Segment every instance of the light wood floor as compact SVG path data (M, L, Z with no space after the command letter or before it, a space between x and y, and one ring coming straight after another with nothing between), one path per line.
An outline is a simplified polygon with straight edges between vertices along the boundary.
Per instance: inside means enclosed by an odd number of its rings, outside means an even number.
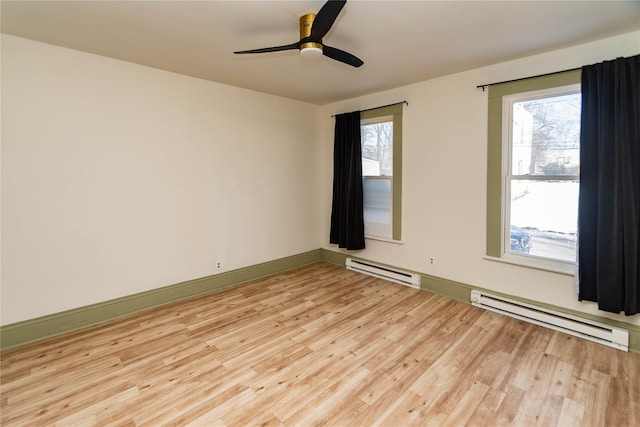
M463 304L432 294L355 273L330 264L320 263L78 332L1 353L1 422L2 426L83 425L153 426L168 425L225 426L275 425L298 426L457 426L470 425L507 426L640 426L640 354L626 353Z

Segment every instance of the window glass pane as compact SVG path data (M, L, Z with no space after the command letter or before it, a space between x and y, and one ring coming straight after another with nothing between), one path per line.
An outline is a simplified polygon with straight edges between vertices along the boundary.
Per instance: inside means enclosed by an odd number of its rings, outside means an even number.
M364 209L365 235L373 235L388 238L392 237L392 190L391 178L364 178L363 184L364 192Z
M579 172L579 145L581 102L580 93L514 102L512 108L512 159L511 166L513 175L568 175L577 176Z
M393 176L393 121L386 121L381 123L365 124L361 126L363 168L363 176Z
M575 180L565 181L547 181L511 180L510 215L510 243L508 251L514 254L536 256L572 262L576 261L576 243L579 181Z

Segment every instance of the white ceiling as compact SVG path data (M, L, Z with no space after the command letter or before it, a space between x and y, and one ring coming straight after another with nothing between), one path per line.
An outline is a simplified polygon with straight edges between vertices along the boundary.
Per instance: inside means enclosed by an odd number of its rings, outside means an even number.
M3 1L1 5L1 29L5 33L145 65L156 68L321 105L449 74L620 34L640 29L640 1L377 1L349 0L324 40L327 44L353 53L364 61L363 67L353 68L325 57L303 59L297 51L235 56L233 51L293 43L299 40L299 17L307 13L315 13L324 5L324 0L288 1Z

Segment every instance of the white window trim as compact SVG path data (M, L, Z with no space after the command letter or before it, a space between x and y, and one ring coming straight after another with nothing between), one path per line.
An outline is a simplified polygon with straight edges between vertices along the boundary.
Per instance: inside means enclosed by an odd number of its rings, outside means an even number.
M576 264L570 264L555 266L544 265L536 260L536 262L529 262L525 259L515 259L489 256L488 255L481 257L486 260L508 264L540 270L561 274L573 276L576 274Z
M403 244L401 229L401 190L398 188L398 194L395 193L397 187L402 185L402 148L402 108L401 104L396 104L376 109L366 110L372 112L379 110L381 114L366 118L361 119L361 126L387 122L392 122L394 137L393 142L393 174L390 176L366 176L369 178L380 178L389 179L391 184L391 192L390 196L392 201L391 214L391 239L384 236L365 234L365 238L367 239L390 243ZM399 124L399 128L395 127Z
M559 273L572 275L576 274L577 259L573 261L566 261L525 254L515 254L510 252L510 208L511 182L514 176L511 172L513 117L513 103L539 98L580 93L582 85L578 84L559 86L537 90L504 95L502 101L502 170L501 207L502 217L500 258L485 256L484 259L502 262ZM527 180L538 180L542 181L555 180L575 181L576 176L559 176L515 175Z
M365 235L365 239L370 240L378 241L388 243L396 244L400 245L404 245L404 241L400 240L394 240L376 236L373 236Z

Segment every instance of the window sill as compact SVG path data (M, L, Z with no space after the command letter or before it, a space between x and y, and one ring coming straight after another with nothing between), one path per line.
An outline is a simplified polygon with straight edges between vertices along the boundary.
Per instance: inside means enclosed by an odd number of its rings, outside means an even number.
M404 242L400 240L387 239L387 238L372 236L365 235L365 239L370 240L380 241L383 242L396 244L401 245L405 244L404 243Z
M575 272L576 268L575 264L568 264L565 266L561 266L557 267L542 265L534 262L530 262L508 258L502 258L485 255L483 259L491 261L504 263L529 268L540 270L571 276L575 276Z

